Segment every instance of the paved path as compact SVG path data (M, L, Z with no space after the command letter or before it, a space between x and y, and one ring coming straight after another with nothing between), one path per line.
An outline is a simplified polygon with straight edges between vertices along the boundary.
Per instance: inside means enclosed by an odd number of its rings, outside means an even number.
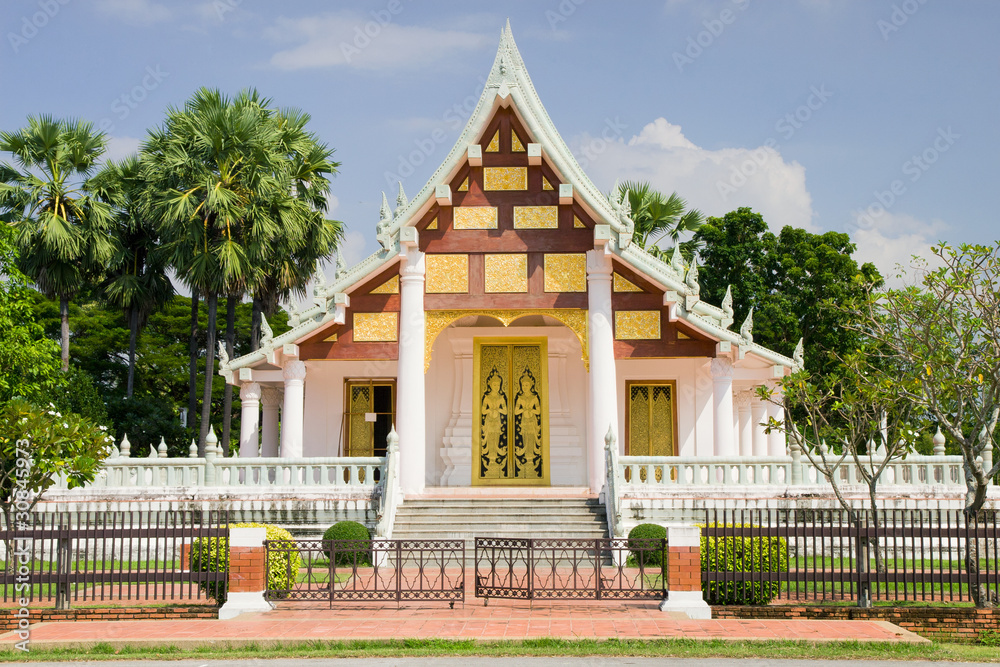
M928 641L885 621L753 620L736 619L696 621L682 615L661 613L654 602L636 602L615 604L553 603L532 605L522 602L491 600L489 607L471 603L451 609L444 605L386 605L370 604L342 605L334 609L315 607L302 608L285 603L282 608L267 614L248 614L232 620L190 620L51 622L32 625L31 644L37 648L52 646L84 646L104 642L114 645L166 645L191 646L227 642L235 644L324 639L445 639L516 640L547 637L571 639L640 638L683 638L746 640L776 639L818 641L856 640L923 643ZM17 640L16 633L0 634L0 643L8 644Z

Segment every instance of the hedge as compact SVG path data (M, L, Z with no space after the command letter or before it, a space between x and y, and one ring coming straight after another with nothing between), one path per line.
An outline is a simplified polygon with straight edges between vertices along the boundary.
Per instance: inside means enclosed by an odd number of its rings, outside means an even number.
M360 523L353 521L341 521L329 527L323 534L324 550L329 560L334 546L328 541L338 541L335 557L335 566L372 566L371 536L367 527Z
M297 550L269 551L267 558L267 590L289 590L294 587L302 560ZM228 564L228 556L229 548L228 537L220 538L200 538L192 542L190 556L190 570L195 571L216 572ZM266 528L266 540L284 540L291 541L295 538L288 531L275 525L259 523L234 523L227 526L229 528ZM226 603L228 582L203 582L198 585L220 605Z
M628 544L631 561L637 566L660 568L663 552L663 543L652 542L652 540L662 540L666 538L666 529L658 524L644 523L634 527L628 534Z
M735 536L719 537L707 537L703 535L700 540L702 572L787 572L789 564L787 542L785 538L770 536L739 537ZM766 605L779 593L781 584L777 581L703 581L702 587L704 600L711 605ZM709 524L709 527L751 527L751 524Z

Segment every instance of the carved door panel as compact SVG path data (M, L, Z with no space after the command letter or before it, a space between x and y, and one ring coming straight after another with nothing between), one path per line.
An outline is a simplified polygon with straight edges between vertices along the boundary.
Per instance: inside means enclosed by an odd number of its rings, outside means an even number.
M475 340L474 363L473 401L476 410L473 446L473 470L472 480L474 485L549 485L547 348L545 338L484 338Z

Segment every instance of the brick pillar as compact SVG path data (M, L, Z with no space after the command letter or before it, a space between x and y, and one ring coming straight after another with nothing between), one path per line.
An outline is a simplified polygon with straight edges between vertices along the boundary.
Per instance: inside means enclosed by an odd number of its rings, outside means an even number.
M666 612L681 612L693 619L711 619L711 607L703 600L701 587L700 528L693 526L668 526L667 531L667 598L660 605L660 610Z
M266 586L266 568L264 544L266 528L229 528L229 572L227 601L219 610L219 618L223 620L233 618L243 613L272 611L273 607L264 597Z

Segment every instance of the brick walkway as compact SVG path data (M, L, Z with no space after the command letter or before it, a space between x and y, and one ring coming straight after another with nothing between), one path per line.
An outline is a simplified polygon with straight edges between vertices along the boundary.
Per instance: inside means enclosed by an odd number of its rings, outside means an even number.
M877 621L747 620L736 619L698 621L660 612L654 603L535 603L491 600L488 607L476 600L450 610L446 605L405 605L345 604L333 609L316 605L294 605L285 603L272 613L247 615L228 621L204 620L59 622L40 623L32 627L32 647L82 646L105 642L115 645L166 645L191 646L218 643L259 643L323 639L371 639L438 638L494 640L550 637L572 639L640 638L683 638L746 640L776 639L818 641L856 640L861 641L916 642L928 641L889 623ZM14 632L0 636L0 643L8 644L17 640Z

